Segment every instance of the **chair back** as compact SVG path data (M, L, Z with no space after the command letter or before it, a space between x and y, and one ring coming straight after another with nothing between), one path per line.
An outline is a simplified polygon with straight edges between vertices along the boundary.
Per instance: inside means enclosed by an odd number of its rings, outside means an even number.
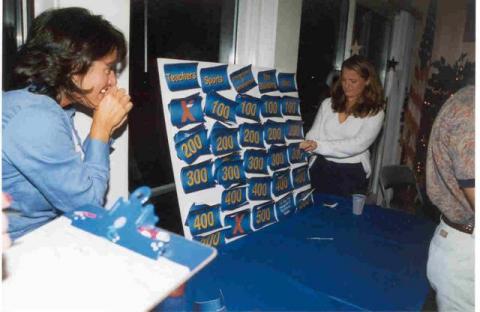
M423 198L416 180L412 170L408 166L404 165L390 165L382 167L380 174L380 185L383 198L383 205L388 208L391 208L391 198L388 197L387 190L390 189L397 189L403 187L412 187L412 189L416 191L416 200L417 198L422 206L423 204Z
M392 165L388 166L385 166L381 169L380 180L383 185L385 189L388 189L395 186L402 185L416 185L416 181L412 171L408 166L404 165Z

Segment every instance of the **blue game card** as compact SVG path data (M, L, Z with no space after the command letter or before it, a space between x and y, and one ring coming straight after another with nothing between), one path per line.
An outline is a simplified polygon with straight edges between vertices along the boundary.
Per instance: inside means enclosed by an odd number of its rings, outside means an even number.
M211 206L204 204L201 205L193 204L190 209L185 224L189 227L190 231L193 236L212 231L223 227L220 220L220 205Z
M244 147L265 148L264 142L263 129L260 124L253 124L245 123L239 126L239 138L241 146Z
M310 184L310 180L308 164L294 169L292 171L292 175L293 187L295 188L299 188L306 185Z
M178 128L181 128L189 124L205 122L203 115L202 106L201 107L202 97L197 93L192 95L185 98L174 99L168 104L168 108L171 116L171 124Z
M308 161L308 154L304 150L299 147L299 143L291 143L290 145L289 143L287 150L289 162L292 164L299 163L304 163Z
M276 222L274 210L274 203L273 201L269 201L269 202L258 205L253 207L252 210L252 216L253 226L255 230L257 230L275 222Z
M256 121L260 121L260 111L263 103L260 99L248 95L238 94L236 97L236 101L239 105L237 107L237 116L240 117L245 118Z
M280 196L293 190L292 183L290 177L290 169L286 169L286 170L274 172L272 179L272 191L275 196Z
M209 143L207 137L207 131L204 125L201 124L191 129L184 131L180 131L174 136L175 148L177 153L177 157L182 160L186 162L187 164L191 164L202 155L210 154Z
M252 177L247 180L248 196L249 200L271 200L272 198L271 191L272 177Z
M224 190L221 196L221 207L222 211L227 211L236 209L247 204L248 204L247 199L247 186L241 186L240 187L236 187Z
M264 149L247 149L244 153L244 170L248 173L268 174L268 155Z
M280 221L286 217L292 215L295 211L295 205L292 193L286 195L275 203L275 207L277 215L277 216Z
M238 140L238 128L231 128L227 127L219 122L215 122L212 128L210 136L210 143L213 154L217 156L224 155L239 151L241 149Z
M276 74L276 70L268 70L266 71L262 71L258 73L258 85L260 93L265 93L275 91L279 88L277 88Z
M268 165L271 170L274 171L281 169L283 169L289 167L287 152L287 147L285 146L280 146L272 145L268 151Z
M224 97L214 91L207 93L205 108L205 115L210 117L219 121L230 123L236 123L236 108L238 104L236 102Z
M183 189L185 193L189 193L205 189L211 188L215 186L215 181L212 172L213 163L209 160L193 165L181 168L181 180Z
M260 98L263 102L262 108L261 109L261 113L263 117L282 117L281 108L282 98L277 96L272 96L264 95Z
M168 88L172 91L177 91L191 89L199 88L197 77L197 71L198 63L178 63L174 64L165 64L164 67L165 76Z
M285 116L300 116L300 99L295 97L285 96L282 99L282 114Z
M279 91L284 92L293 92L297 91L295 84L295 74L293 73L279 73L278 76L278 87Z
M226 231L226 237L230 239L236 237L242 236L253 231L250 226L250 216L251 214L249 210L245 210L240 212L233 214L225 216L224 222L226 227L230 227L230 229Z
M215 170L214 174L217 182L225 188L228 188L233 185L244 184L246 180L245 172L243 166L243 159L237 154L234 154L220 158L217 158L214 162L215 166Z
M255 87L257 84L253 76L252 70L251 69L252 65L248 65L230 74L230 78L234 87L237 91L239 93L244 93Z
M213 67L205 68L201 68L200 73L201 83L203 92L206 93L213 91L217 91L226 90L230 89L230 85L228 80L227 69L227 65L222 65Z
M284 124L285 126L285 135L287 139L294 140L302 140L304 139L303 126L303 121L289 120Z
M264 132L265 142L269 144L284 144L285 142L285 134L286 124L282 122L275 122L271 120L266 120L268 121L263 124L264 128Z

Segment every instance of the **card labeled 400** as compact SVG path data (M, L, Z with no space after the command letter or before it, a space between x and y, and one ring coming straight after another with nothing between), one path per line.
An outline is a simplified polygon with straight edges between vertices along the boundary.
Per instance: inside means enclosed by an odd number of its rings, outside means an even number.
M221 209L224 211L232 210L247 204L247 188L246 186L243 186L239 187L234 187L236 188L227 189L222 192L221 201Z
M191 233L193 236L204 233L212 231L216 229L223 228L220 219L220 205L211 206L207 205L199 205L193 204L191 208L187 217L186 224L189 228Z
M270 177L253 177L248 179L248 185L247 183L248 191L248 196L249 200L272 200L271 192L271 188L272 178Z
M308 165L306 165L293 169L292 172L292 176L293 184L294 188L299 188L306 185L310 184L310 179L309 174Z
M290 178L290 169L286 169L286 170L274 172L272 179L272 191L275 196L280 196L286 193L291 191L293 189L292 184Z
M308 153L307 153L299 147L299 143L293 143L289 144L287 149L289 162L292 164L300 163L304 163L308 161Z

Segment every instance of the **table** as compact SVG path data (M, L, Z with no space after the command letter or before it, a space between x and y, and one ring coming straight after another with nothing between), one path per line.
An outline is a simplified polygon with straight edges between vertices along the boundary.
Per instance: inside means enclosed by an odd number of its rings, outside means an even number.
M222 291L225 305L228 310L363 310L420 310L429 290L426 269L429 243L436 225L429 220L393 210L371 205L366 205L362 216L352 215L351 199L322 194L315 194L315 206L307 209L267 228L220 248L217 259L188 283L184 306L190 310L194 300ZM335 201L339 203L336 208L327 208L321 204L325 201ZM309 239L313 237L326 239Z

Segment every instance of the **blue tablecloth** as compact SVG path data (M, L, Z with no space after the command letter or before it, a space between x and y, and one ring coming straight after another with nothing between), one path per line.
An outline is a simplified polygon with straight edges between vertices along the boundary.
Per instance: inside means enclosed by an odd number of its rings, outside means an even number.
M189 282L184 304L187 310L191 309L193 302L222 292L226 308L231 311L246 310L393 310L420 310L429 289L426 273L426 265L429 243L435 227L433 222L397 211L374 206L366 206L361 216L352 215L352 200L316 193L314 206L260 231L249 235L220 249L218 258ZM321 205L325 201L334 201L340 204L335 208L328 208Z

